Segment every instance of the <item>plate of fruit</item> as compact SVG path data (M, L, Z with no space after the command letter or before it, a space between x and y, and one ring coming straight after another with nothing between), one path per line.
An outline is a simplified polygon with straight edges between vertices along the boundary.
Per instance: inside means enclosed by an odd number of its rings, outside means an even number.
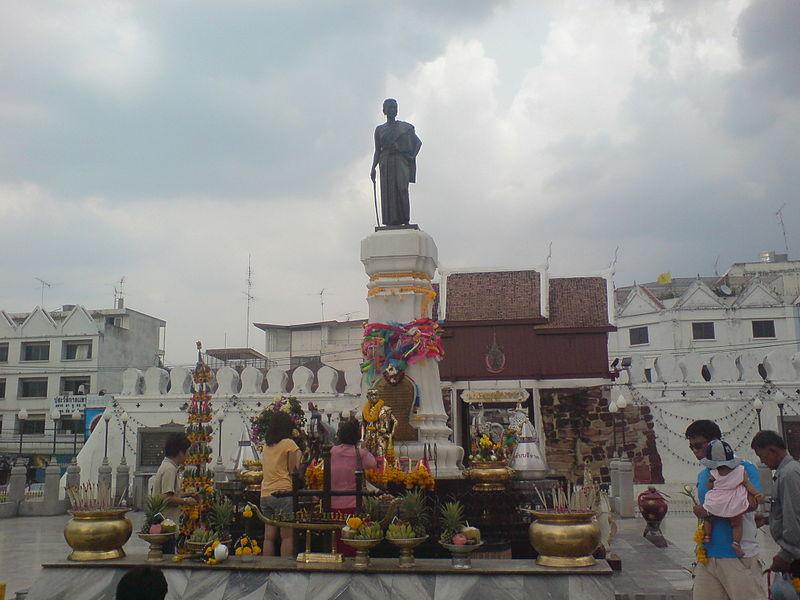
M459 502L446 502L440 509L441 527L442 532L439 541L440 545L452 553L452 564L454 568L465 569L471 568L470 554L483 545L480 529L469 526L465 519L463 505Z
M190 537L186 540L185 544L188 550L195 553L202 553L207 546L215 541L219 541L223 544L228 545L232 541L229 539L223 540L219 540L219 536L213 531L202 528L197 528L192 533Z

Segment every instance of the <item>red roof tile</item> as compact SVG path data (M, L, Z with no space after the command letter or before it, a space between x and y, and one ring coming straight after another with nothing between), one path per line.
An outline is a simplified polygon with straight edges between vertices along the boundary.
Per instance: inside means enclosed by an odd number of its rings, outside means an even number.
M539 325L536 329L605 327L609 326L607 307L607 284L606 279L599 277L572 277L570 278L553 278L549 280L549 319L547 324Z
M454 273L447 276L445 317L447 321L485 321L535 319L541 317L540 308L540 274L532 270L524 271L508 271L465 273Z

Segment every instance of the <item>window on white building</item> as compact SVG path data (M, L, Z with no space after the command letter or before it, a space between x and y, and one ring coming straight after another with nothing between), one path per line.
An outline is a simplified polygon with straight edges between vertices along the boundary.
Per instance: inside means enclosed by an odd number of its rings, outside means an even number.
M644 374L645 378L648 383L652 383L652 369L650 368L645 368L644 370Z
M83 360L92 358L92 340L82 340L80 341L76 341L64 342L62 345L62 360Z
M629 329L629 338L631 346L649 344L649 337L648 326L643 327L637 327Z
M46 398L48 394L48 382L47 378L23 378L19 380L19 396L22 398Z
M44 434L45 430L45 414L37 415L30 415L27 420L17 422L21 425L23 435L29 435Z
M3 363L8 362L8 343L0 343L0 363Z
M752 323L753 338L775 338L775 324L773 320L754 320Z
M82 394L86 394L90 393L90 377L86 376L79 376L74 377L62 377L60 381L60 394L69 394L76 395L80 393L81 391L80 387L83 386Z
M715 335L714 322L692 322L692 334L694 340L715 340Z
M21 353L21 361L45 361L49 360L49 356L50 342L28 342L22 344Z
M80 434L84 429L84 424L82 420L62 419L58 421L58 432L66 434L73 434L77 433Z
M0 379L0 399L6 398L5 397L6 383L6 379Z

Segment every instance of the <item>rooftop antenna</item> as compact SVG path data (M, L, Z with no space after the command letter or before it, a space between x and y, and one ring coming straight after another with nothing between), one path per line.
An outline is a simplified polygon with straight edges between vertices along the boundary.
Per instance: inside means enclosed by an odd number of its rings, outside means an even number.
M786 203L782 203L784 204L777 210L775 214L779 222L784 240L786 253L788 257L789 251L788 240L786 232L785 224L783 219L782 210L786 207Z
M242 292L247 297L246 320L246 342L245 347L249 349L249 339L250 317L251 303L257 299L252 295L253 283L253 273L251 265L251 255L248 253L248 264L246 282L246 291Z
M115 283L114 290L114 301L113 308L124 308L124 292L125 276L122 276L119 281Z
M38 277L34 278L40 283L41 289L41 302L40 306L44 309L44 298L45 288L51 288L53 284Z
M613 280L615 274L615 270L618 259L619 252L620 248L618 244L614 251L613 257L610 263L608 268L611 272L611 276Z
M714 262L714 273L716 277L719 277L718 268L718 264L720 259L720 255L718 254Z
M326 291L325 288L322 288L319 293L321 310L321 321L323 322L325 321L324 308L324 295Z

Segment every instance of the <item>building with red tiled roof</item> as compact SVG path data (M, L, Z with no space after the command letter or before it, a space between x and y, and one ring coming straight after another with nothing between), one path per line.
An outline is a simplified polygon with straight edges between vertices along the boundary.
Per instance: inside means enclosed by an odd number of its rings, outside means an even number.
M581 477L585 460L604 478L608 478L608 461L614 451L615 426L632 430L628 438L639 482L661 481L661 460L650 451L653 446L646 424L645 407L628 409L622 424L609 413L609 392L614 379L609 370L608 335L614 331L613 285L607 276L551 277L547 271L530 269L445 273L441 280L438 316L443 322L444 359L440 362L440 373L456 439L467 449L470 444L470 424L480 410L488 420L502 422L519 399L524 397L529 417L537 428L547 463L560 475L570 478ZM479 400L491 396L492 403Z

